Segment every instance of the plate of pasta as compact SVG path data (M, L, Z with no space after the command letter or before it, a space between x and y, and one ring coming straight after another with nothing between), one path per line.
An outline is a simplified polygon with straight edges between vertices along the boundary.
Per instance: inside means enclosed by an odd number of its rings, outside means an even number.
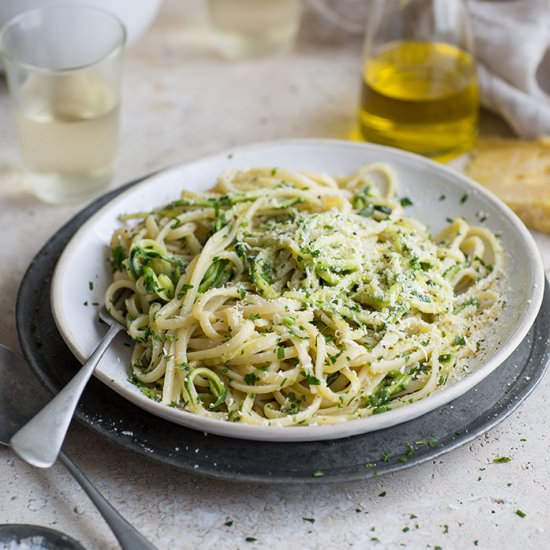
M542 302L544 275L539 253L529 232L512 212L494 196L458 172L415 155L380 146L328 140L295 140L254 145L226 152L162 172L129 189L102 208L74 235L57 264L50 299L57 327L73 353L84 362L105 330L97 321L97 309L103 302L111 315L126 328L127 336L113 343L94 375L143 410L188 427L225 436L256 440L301 441L339 438L388 427L413 419L462 395L498 367L521 342L535 319Z

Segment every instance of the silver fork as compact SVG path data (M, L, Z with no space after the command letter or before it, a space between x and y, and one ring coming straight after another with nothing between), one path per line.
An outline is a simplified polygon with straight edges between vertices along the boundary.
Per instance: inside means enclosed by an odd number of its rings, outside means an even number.
M37 382L33 380L23 359L0 344L0 378L3 382L0 386L0 445L7 445L17 426L30 416L31 411L35 408L33 398L40 404L44 394ZM66 467L87 494L111 529L123 550L156 550L155 546L143 537L113 506L99 491L72 460L61 451L58 458Z
M100 360L117 334L124 330L123 326L111 317L103 305L98 314L98 318L109 326L109 329L86 362L66 386L42 409L12 436L10 445L17 455L26 462L36 467L47 468L54 464L58 456L79 400L91 376Z

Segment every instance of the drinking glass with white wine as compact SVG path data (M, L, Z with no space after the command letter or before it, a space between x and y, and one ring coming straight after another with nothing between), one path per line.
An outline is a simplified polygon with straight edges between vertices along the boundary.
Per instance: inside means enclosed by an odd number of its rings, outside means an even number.
M291 48L296 38L301 19L302 5L302 0L208 0L207 6L211 25L218 37L221 51L225 56L231 59L237 59L269 55L285 52Z
M87 6L66 4L49 6L25 12L16 17L4 27L0 36L0 48L2 52L9 86L14 103L17 132L21 152L31 186L35 194L44 201L52 203L69 202L88 198L107 186L112 179L118 150L119 107L121 63L126 36L124 25L114 16L107 12Z

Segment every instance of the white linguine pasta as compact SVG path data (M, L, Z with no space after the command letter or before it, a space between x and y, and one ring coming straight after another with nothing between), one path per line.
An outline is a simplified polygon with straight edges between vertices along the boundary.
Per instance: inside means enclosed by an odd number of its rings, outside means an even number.
M421 223L403 215L409 199L396 200L395 178L389 166L372 163L348 178L268 168L224 172L213 191L205 194L183 193L180 199L155 210L120 217L127 224L112 236L113 281L106 292L105 303L112 316L125 325L134 342L130 378L146 395L164 404L209 417L255 425L276 426L334 423L390 410L425 397L463 369L467 360L481 350L481 328L494 320L503 306L499 291L503 257L499 242L488 229L472 226L458 217L433 239Z

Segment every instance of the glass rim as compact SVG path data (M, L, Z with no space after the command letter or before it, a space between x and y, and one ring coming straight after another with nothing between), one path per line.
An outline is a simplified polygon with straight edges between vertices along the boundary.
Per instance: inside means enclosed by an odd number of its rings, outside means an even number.
M126 27L120 17L105 9L85 4L77 4L62 3L32 8L24 11L16 15L6 22L0 29L0 59L3 58L9 62L20 66L28 70L52 74L62 74L85 69L92 67L117 55L123 51L127 43L127 39L128 35ZM119 28L121 34L120 39L112 49L105 54L90 62L64 68L56 69L28 62L7 53L4 47L4 39L6 32L20 23L24 19L34 14L57 10L60 8L64 10L68 9L76 11L91 11L102 15L115 22Z

